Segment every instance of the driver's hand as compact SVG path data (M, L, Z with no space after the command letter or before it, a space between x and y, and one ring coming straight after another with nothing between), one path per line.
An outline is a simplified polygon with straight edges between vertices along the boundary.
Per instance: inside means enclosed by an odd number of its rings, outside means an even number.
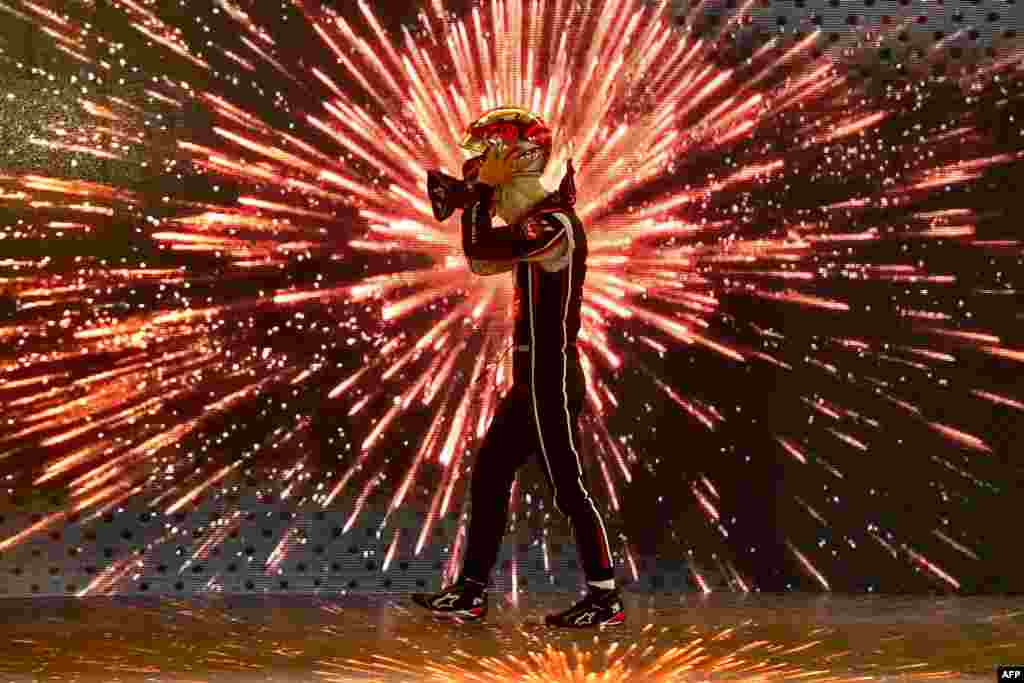
M519 170L519 161L517 157L518 149L514 147L509 148L507 152L500 147L495 145L488 148L478 174L478 181L494 187L499 186L508 182L512 179L513 174Z

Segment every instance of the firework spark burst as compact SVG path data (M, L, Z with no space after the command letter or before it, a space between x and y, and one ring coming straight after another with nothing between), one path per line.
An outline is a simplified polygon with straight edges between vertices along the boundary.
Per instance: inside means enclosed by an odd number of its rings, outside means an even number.
M518 631L512 640L521 641L525 654L481 658L460 648L444 658L414 662L379 654L366 659L323 660L315 672L325 682L349 680L342 671L377 677L372 680L393 680L396 675L422 681L476 681L497 683L510 680L561 683L588 681L662 683L684 683L717 680L728 680L741 682L799 680L840 683L865 680L874 677L836 674L835 669L851 654L848 650L831 651L823 643L827 629L812 629L802 642L774 642L765 638L736 643L743 629L727 628L698 635L695 627L669 648L664 641L671 628L647 624L626 643L604 635L594 637L591 644L574 643L564 649L526 629ZM904 680L948 680L956 673L916 663L892 668Z
M616 511L637 467L655 464L607 423L640 405L667 402L698 432L727 432L739 408L668 378L663 364L685 352L726 367L778 372L781 401L799 418L770 426L769 445L796 467L839 488L793 498L821 526L852 519L836 542L854 547L860 538L955 589L961 581L929 555L972 557L963 535L936 516L934 533L915 540L871 512L884 482L865 484L857 458L897 452L916 426L943 442L921 462L956 475L939 493L997 488L991 470L973 464L1002 446L944 409L938 385L981 410L1004 410L1018 417L1024 405L1004 383L964 373L982 362L1020 372L1024 341L997 327L1018 295L1011 274L1022 253L1018 238L991 229L993 212L980 209L968 191L1023 160L1020 139L1000 142L981 127L979 102L998 116L1015 97L1014 60L1002 60L964 84L957 123L929 119L927 83L893 87L875 98L864 95L828 56L814 51L820 31L791 42L777 36L734 65L718 60L722 39L679 30L662 4L609 0L580 7L566 0L493 0L454 16L439 1L425 4L416 25L389 30L364 0L345 16L317 3L293 0L282 17L310 37L302 56L285 46L284 24L267 21L253 3L219 0L200 26L232 29L231 39L201 41L149 1L103 3L111 22L138 36L107 33L81 18L98 9L93 4L11 0L0 11L26 24L62 58L52 70L5 55L5 69L49 80L60 109L17 143L36 168L0 168L5 280L13 320L1 327L0 393L5 403L0 459L21 485L60 485L70 495L67 508L0 542L5 550L73 517L97 518L141 494L166 515L228 490L246 471L273 466L280 496L325 507L345 502L347 532L390 475L389 515L429 485L426 521L408 552L421 553L437 518L462 508L466 451L479 440L511 378L506 365L512 290L507 278L473 278L459 252L458 227L433 221L423 186L430 167L456 174L463 161L456 144L465 123L493 105L521 102L544 116L556 133L555 156L543 182L554 188L569 158L578 166L579 214L587 226L591 250L580 340L590 413L585 418L603 494ZM717 478L702 471L686 487L712 532L704 548L736 591L752 589L729 545ZM342 460L328 476L315 475L308 445L321 411L346 415L349 428L329 441ZM815 529L785 545L814 585L831 588ZM799 321L787 327L739 317L727 303L741 299ZM116 565L85 592L112 590L130 573ZM624 395L627 370L641 377L650 394L639 403ZM254 415L268 428L239 445L240 415ZM288 529L267 568L285 561L297 531ZM991 270L973 275L940 256L951 253ZM640 572L627 542L620 557L635 579ZM162 60L178 60L187 77L164 75ZM755 11L748 2L729 21L741 24ZM6 102L15 108L32 93L12 91ZM146 44L142 67L126 45ZM203 192L172 189L198 177ZM400 545L392 531L386 565ZM236 509L216 534L238 523ZM696 584L711 590L695 563Z

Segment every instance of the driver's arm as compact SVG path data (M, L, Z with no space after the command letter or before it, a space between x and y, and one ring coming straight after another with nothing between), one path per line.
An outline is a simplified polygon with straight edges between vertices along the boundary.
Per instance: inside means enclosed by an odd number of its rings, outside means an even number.
M489 265L482 268L494 272L483 273L503 272L519 261L541 261L560 257L568 247L569 242L568 231L569 221L555 214L547 214L510 226L506 229L494 230L491 218L491 205L494 199L494 188L483 183L476 185L477 199L463 211L462 220L463 249L473 268L473 262L485 262Z

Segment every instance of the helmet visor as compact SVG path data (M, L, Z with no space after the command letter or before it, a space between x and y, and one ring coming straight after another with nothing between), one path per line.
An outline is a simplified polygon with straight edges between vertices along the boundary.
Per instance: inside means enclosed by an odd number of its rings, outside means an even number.
M476 154L484 154L488 147L500 141L510 146L521 140L542 141L533 139L539 132L546 131L546 127L537 115L525 109L517 107L501 107L487 112L468 126L461 143L460 147Z

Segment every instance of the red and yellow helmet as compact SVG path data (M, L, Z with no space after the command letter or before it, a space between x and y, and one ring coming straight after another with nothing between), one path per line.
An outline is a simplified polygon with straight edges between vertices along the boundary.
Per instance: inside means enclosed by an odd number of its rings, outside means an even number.
M519 157L527 162L521 170L528 173L543 173L551 156L552 142L552 132L540 116L523 108L511 106L503 106L488 111L468 125L460 147L481 156L490 147L496 145L506 148L516 147L520 150Z

